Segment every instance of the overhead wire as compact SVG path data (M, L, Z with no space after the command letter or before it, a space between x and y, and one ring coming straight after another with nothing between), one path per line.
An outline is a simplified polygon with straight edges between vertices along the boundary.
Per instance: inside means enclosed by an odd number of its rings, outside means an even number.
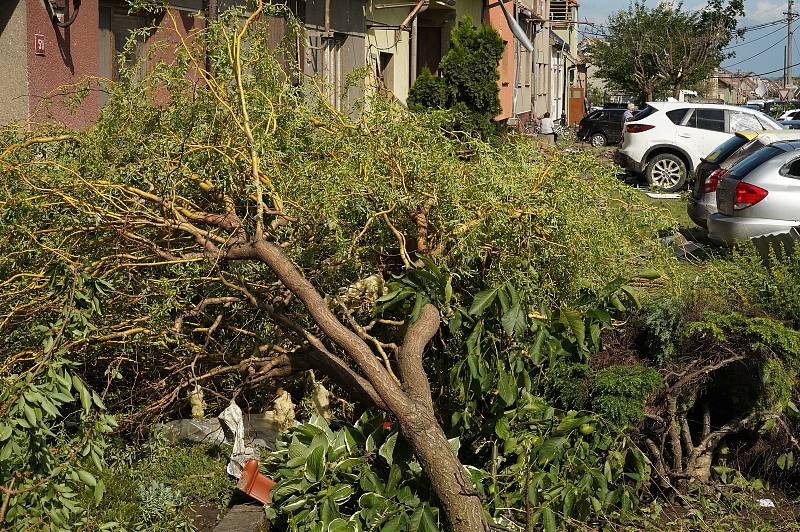
M781 44L786 40L782 37L781 39L768 47L755 54L731 64L722 66L722 68L728 68L739 65L761 55Z

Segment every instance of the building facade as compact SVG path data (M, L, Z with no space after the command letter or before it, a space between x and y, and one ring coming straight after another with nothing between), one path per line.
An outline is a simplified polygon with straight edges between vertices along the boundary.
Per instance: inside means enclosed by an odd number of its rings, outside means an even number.
M476 24L490 24L507 43L499 67L499 94L502 111L496 118L521 127L533 117L549 112L557 119L566 113L573 120L569 105L570 87L580 85L575 25L566 22L578 19L576 0L501 0L446 0L289 0L289 7L304 24L305 32L298 54L302 72L319 80L320 88L333 107L344 112L357 112L355 106L366 90L384 89L404 105L416 77L426 67L436 74L440 60L449 47L451 29L466 15ZM106 99L105 80L114 80L125 65L116 64L120 53L135 30L154 26L158 28L135 42L133 60L148 58L148 51L155 42L188 39L205 25L205 16L213 17L211 5L221 9L240 4L242 0L169 0L169 10L159 16L130 14L125 0L83 0L76 14L72 0L5 0L0 7L0 70L0 122L56 120L72 127L87 127L96 119ZM89 80L90 91L77 109L67 110L66 99L77 91L76 86ZM169 50L175 47L166 47L150 61L170 61ZM280 21L270 19L270 31L275 24L276 43L282 34ZM513 19L527 38L524 44L512 30Z

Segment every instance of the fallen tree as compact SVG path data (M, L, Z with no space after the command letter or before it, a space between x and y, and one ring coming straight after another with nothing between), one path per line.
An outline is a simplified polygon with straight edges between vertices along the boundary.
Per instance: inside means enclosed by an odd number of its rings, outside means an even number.
M88 131L5 129L1 154L7 251L2 260L3 331L9 340L4 350L3 375L16 380L41 353L41 325L53 323L66 312L58 350L95 389L128 430L189 408L188 396L199 388L216 407L241 398L262 405L274 381L311 369L335 383L343 399L389 412L422 465L448 523L455 530L480 530L487 526L480 486L466 473L445 432L449 364L455 362L464 376L470 368L462 353L441 353L463 348L466 327L478 336L468 343L482 382L470 376L465 414L497 424L523 418L537 427L524 435L530 443L551 435L558 444L548 456L519 452L521 463L549 463L571 452L566 436L581 440L579 416L553 413L531 394L541 390L524 377L539 372L543 363L527 356L500 372L491 366L492 349L517 351L522 338L534 345L525 317L529 309L562 306L578 297L586 287L641 268L629 258L642 252L654 260L663 256L656 240L661 214L645 206L587 155L562 157L510 138L499 148L477 140L461 142L439 127L445 120L437 113L416 116L379 97L368 100L369 112L354 120L332 108L316 80L302 80L280 68L258 9L247 20L230 13L190 43L181 41L175 65L157 64L143 80L134 81L135 68L115 87L97 125ZM584 363L602 320L584 324L580 311L558 313L552 341L542 352ZM419 288L396 315L375 313L374 306L384 295L384 279L435 268L452 273L440 280L440 299ZM589 489L604 493L600 508L631 504L618 460L613 465L617 490L596 479ZM556 501L527 503L525 523L554 519ZM495 487L503 483L521 492L517 472L495 460ZM529 391L498 399L491 390L501 381L506 390L512 373ZM588 494L576 505L565 492L558 504L586 515L595 507ZM492 431L465 436L485 454ZM64 287L74 284L80 314L64 303ZM613 441L599 435L591 444L599 457ZM505 282L520 292L520 300L505 309L508 297ZM497 497L491 513L509 512ZM598 226L586 232L587 212ZM444 320L452 340L439 330ZM478 313L491 307L492 319Z

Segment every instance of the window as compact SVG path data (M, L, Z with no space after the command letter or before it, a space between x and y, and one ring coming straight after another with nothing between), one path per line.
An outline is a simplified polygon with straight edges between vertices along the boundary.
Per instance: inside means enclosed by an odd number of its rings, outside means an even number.
M669 111L666 114L667 116L674 124L679 125L683 120L687 112L688 108L684 108L680 109L677 109Z
M714 164L718 164L728 158L737 150L747 143L748 139L738 136L734 136L718 147L704 159L707 161Z
M658 110L653 107L648 105L643 109L634 114L633 120L640 120L645 118L658 111Z
M725 132L725 123L724 110L720 109L695 109L685 126L713 131Z
M731 111L730 114L730 132L742 131L746 130L755 131L763 130L764 128L755 115L747 113L735 111Z
M740 180L746 176L757 167L774 157L784 152L784 150L772 146L768 146L756 151L751 155L741 160L731 167L729 176L735 179Z
M609 115L607 111L598 111L592 118L597 121L603 121L608 120Z
M796 158L786 164L782 170L780 174L793 178L800 179L800 158Z
M385 87L388 91L393 92L394 90L394 53L380 52L379 59L379 75Z

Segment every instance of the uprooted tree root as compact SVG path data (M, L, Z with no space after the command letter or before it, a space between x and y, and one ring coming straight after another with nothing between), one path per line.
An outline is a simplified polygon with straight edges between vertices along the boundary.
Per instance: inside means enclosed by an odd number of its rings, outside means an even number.
M680 494L679 487L692 482L709 485L713 479L713 466L717 464L721 448L725 448L726 460L741 463L745 461L748 449L758 440L764 447L774 447L779 441L795 449L800 449L791 420L786 417L783 405L767 400L771 393L764 377L764 366L775 354L772 350L757 349L745 342L711 342L698 333L693 339L698 357L694 360L680 365L680 371L670 372L665 376L665 387L650 403L642 429L642 435L656 472L659 487L673 494Z

